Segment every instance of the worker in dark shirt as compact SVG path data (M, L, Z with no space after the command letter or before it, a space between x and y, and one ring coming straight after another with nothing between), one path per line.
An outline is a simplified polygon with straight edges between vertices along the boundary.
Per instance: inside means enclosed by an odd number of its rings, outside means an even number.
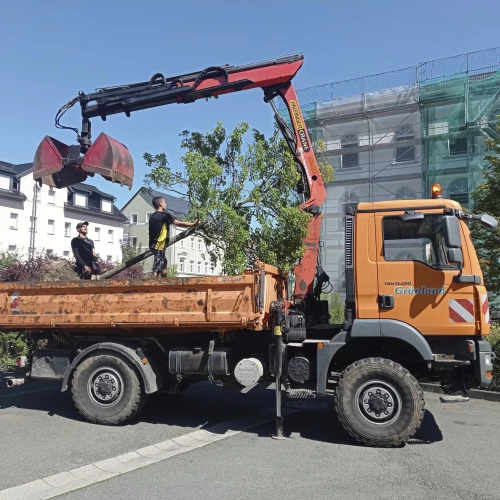
M87 236L89 223L86 221L80 222L76 225L77 232L79 233L78 237L73 238L71 242L72 251L76 261L75 271L81 279L90 280L93 274L100 274L100 269L97 262L98 256L95 251L94 242Z
M169 242L169 226L173 224L180 227L189 228L199 225L199 219L192 223L180 221L175 218L166 211L167 204L163 197L154 197L152 203L155 211L151 216L149 222L149 248L153 253L154 259L152 271L155 278L160 277L166 277L167 273L167 260L165 254L165 250Z

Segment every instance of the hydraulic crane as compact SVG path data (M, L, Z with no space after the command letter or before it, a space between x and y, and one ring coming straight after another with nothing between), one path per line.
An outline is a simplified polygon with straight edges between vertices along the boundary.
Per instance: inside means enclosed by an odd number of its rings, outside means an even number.
M294 269L295 281L294 300L299 301L316 298L327 275L318 267L321 215L320 209L326 197L326 193L311 142L299 104L296 92L291 82L303 64L304 58L301 53L285 57L241 66L212 66L197 72L169 77L157 72L149 81L99 89L94 93L87 94L82 92L60 109L56 116L56 128L73 130L77 135L77 145L68 146L48 136L40 143L35 156L33 170L34 179L58 188L66 187L82 181L96 173L113 182L132 187L134 167L130 153L124 145L102 132L93 143L91 132L91 119L97 117L106 120L107 116L123 112L128 118L132 112L170 104L187 104L197 100L255 88L263 88L265 101L271 104L278 125L294 157L302 177L298 185L298 192L304 196L300 208L312 215L307 236L304 241L304 255ZM82 122L81 129L61 125L60 118L78 102L81 107ZM282 98L290 115L291 128L278 111L274 102L274 98Z

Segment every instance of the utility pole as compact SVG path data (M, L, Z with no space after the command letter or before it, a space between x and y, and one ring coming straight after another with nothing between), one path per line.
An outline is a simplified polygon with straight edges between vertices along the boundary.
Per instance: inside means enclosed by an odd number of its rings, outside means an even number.
M30 224L30 242L28 255L30 263L34 259L35 255L35 244L37 225L37 212L38 196L41 188L39 187L37 182L34 182L33 191L32 212Z

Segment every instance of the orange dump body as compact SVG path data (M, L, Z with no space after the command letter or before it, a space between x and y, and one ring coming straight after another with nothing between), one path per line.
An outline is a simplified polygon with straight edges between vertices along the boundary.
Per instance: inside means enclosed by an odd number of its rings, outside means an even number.
M34 331L59 329L67 333L82 334L84 330L91 330L92 334L116 334L120 331L127 335L142 336L162 336L200 331L225 331L239 329L260 331L268 328L270 304L274 301L286 298L286 278L273 266L259 264L258 269L248 271L239 276L227 276L165 279L157 280L139 280L0 283L0 331L23 329Z

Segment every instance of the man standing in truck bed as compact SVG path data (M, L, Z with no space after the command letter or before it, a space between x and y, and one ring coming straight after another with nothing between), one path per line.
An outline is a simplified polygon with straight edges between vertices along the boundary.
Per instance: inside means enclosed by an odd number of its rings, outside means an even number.
M90 280L93 274L100 274L100 267L97 262L98 256L95 251L94 242L87 236L89 223L86 221L77 223L76 228L79 236L72 239L71 244L76 263L75 271L81 279Z
M151 216L149 222L149 249L153 252L154 258L152 271L155 278L160 277L166 277L167 273L167 262L165 254L165 250L169 241L169 226L172 224L181 227L188 228L196 226L200 223L198 219L194 223L180 221L176 219L166 211L166 200L162 197L153 197L152 204L156 211Z

